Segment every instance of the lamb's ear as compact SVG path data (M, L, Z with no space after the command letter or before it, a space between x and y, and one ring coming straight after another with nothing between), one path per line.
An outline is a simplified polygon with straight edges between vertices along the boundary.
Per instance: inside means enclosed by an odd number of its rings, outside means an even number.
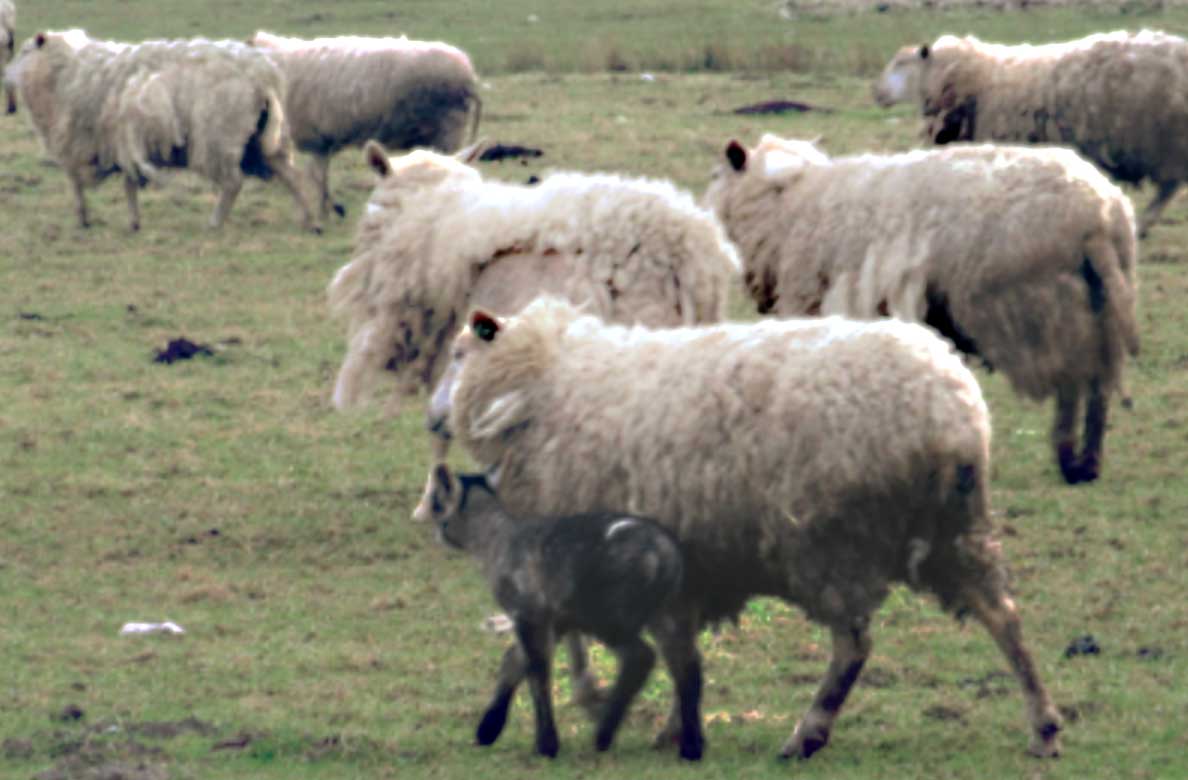
M930 54L930 48L928 44L922 44L919 49L919 55L920 59L925 60L929 58Z
M36 48L42 48L45 44L47 40L46 34L43 32L38 32L35 37L35 44Z
M432 478L433 482L431 493L431 510L436 517L446 513L456 501L457 487L456 481L447 465L442 462L435 466Z
M747 160L747 153L745 148L736 140L732 139L728 144L725 151L726 157L733 169L740 172L745 169Z
M381 178L385 177L391 173L391 165L385 148L378 142L374 140L369 140L364 147L364 158L368 166L375 170Z
M499 321L494 317L481 310L476 310L471 317L470 325L471 329L479 339L488 342L493 341L501 329Z
M482 155L490 146L490 142L485 138L481 138L472 144L454 153L454 158L465 164L470 164L480 161Z

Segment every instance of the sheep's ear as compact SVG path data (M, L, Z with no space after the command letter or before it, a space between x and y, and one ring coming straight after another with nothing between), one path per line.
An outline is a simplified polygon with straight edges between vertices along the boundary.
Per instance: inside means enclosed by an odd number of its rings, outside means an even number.
M481 138L472 144L454 153L454 158L459 161L465 164L470 164L480 161L483 153L490 147L490 142L485 138Z
M725 152L726 157L734 171L742 172L745 169L747 160L747 153L744 147L736 140L731 140L727 146Z
M385 148L378 142L374 140L369 140L364 147L364 158L368 166L375 170L381 178L388 176L391 172L391 165Z
M470 325L471 329L479 339L488 342L493 341L500 330L501 326L497 319L483 311L479 310L472 315Z
M35 46L38 48L42 48L45 44L47 40L46 34L43 32L38 32L35 37Z
M922 44L919 49L919 55L920 59L925 60L929 58L930 54L930 48L928 44Z

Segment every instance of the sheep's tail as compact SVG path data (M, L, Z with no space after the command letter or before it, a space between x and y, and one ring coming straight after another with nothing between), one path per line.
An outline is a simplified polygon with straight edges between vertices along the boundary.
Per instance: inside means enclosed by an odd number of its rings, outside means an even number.
M482 112L482 102L481 98L475 90L471 96L473 103L473 114L468 145L474 144L476 142L478 130Z
M1139 329L1135 314L1135 290L1132 282L1123 271L1124 264L1128 268L1133 266L1133 257L1121 257L1118 250L1108 238L1103 237L1090 243L1081 267L1081 272L1089 288L1091 307L1103 317L1102 324L1113 366L1108 369L1114 376L1114 385L1118 387L1124 399L1129 400L1126 388L1121 385L1121 363L1125 355L1136 356L1140 350Z
M275 91L269 89L266 105L263 112L263 125L260 129L259 134L261 149L265 157L269 158L274 156L283 149L285 130L285 116L281 100Z

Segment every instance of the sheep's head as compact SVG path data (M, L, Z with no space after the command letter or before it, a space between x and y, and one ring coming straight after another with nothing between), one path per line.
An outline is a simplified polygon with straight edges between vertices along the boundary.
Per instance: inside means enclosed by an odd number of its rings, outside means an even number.
M703 199L703 205L715 212L730 233L734 222L732 215L738 206L772 195L777 196L805 170L811 166L828 165L830 158L816 147L816 141L785 139L766 133L754 149L748 150L736 140L731 140L725 148L723 161L716 166Z
M385 148L378 141L370 140L364 147L364 159L367 165L378 174L379 178L367 205L366 213L371 214L386 208L399 208L400 199L410 193L437 186L453 179L461 183L481 182L481 174L469 164L477 160L486 142L481 141L453 155L448 155L424 149L418 149L403 155L389 156Z
M872 86L873 98L879 106L886 108L898 103L919 100L923 72L929 63L932 48L927 44L918 46L909 46L901 48L888 63Z
M439 540L453 548L480 551L489 532L494 530L502 510L493 488L484 476L463 474L455 476L447 465L438 463L432 471L430 493L430 505L431 517L437 528Z

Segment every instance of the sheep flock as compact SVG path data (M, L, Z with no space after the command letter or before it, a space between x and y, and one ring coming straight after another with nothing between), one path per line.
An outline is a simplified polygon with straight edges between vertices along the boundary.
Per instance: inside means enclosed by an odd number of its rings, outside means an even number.
M1057 641L1029 622L1026 643L992 511L991 414L979 378L1000 371L1018 398L1055 403L1042 475L1056 493L1111 482L1104 439L1127 446L1125 407L1143 335L1137 274L1144 240L1188 176L1188 41L1159 31L1111 32L1058 43L1006 46L951 34L897 51L871 87L874 104L910 104L918 148L832 156L825 142L787 137L796 127L784 121L755 138L708 137L700 198L671 182L624 171L589 171L567 161L532 182L483 164L483 125L505 120L467 52L451 44L392 35L297 38L262 30L232 39L106 40L81 30L17 30L13 0L0 0L0 74L7 113L23 114L49 162L66 176L80 236L96 223L84 193L111 176L123 181L130 234L141 230L140 191L188 170L215 189L209 228L224 226L248 178L278 181L292 199L301 230L319 234L348 214L330 189L330 159L346 148L366 165L371 188L345 256L326 268L326 314L342 334L342 352L317 363L332 426L367 402L424 415L424 429L393 446L424 449L428 477L413 516L437 525L411 526L475 555L516 633L475 739L488 746L502 733L515 688L526 679L536 708L536 752L557 756L550 673L555 643L568 642L576 694L598 723L595 746L607 750L656 662L650 633L673 682L671 708L656 740L688 761L709 757L700 708L715 695L697 645L700 631L734 621L757 596L781 598L827 631L831 656L815 695L779 750L782 758L808 759L831 742L840 712L873 651L877 611L897 585L933 598L944 612L982 625L1023 695L1030 755L1060 756L1065 722L1031 650ZM604 703L586 655L590 639L607 644L622 663ZM1122 186L1146 181L1157 191L1140 215ZM454 445L482 471L459 479L446 463ZM824 4L785 3L793 17Z

